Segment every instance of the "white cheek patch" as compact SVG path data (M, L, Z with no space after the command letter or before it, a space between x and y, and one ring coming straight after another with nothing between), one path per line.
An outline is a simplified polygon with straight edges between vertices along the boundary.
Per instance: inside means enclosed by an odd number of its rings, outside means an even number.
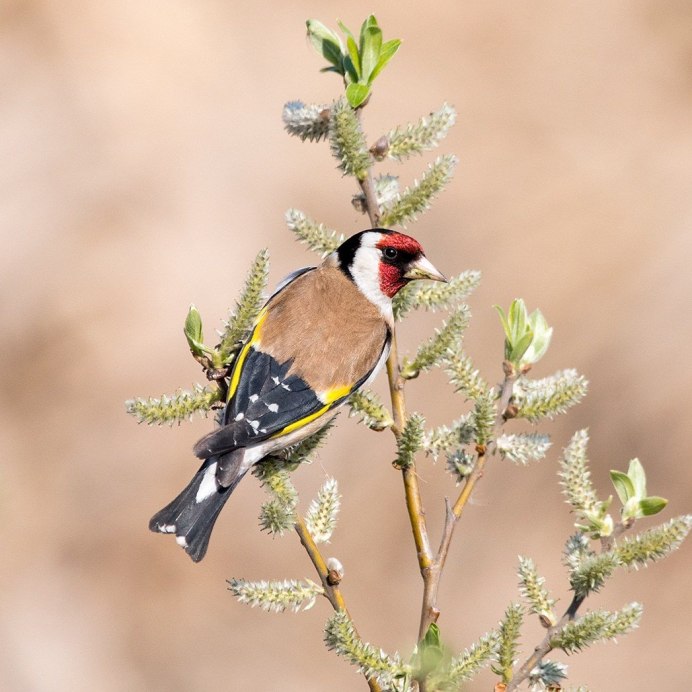
M393 318L391 299L382 292L380 285L380 252L376 246L381 237L378 233L364 233L361 239L361 245L356 252L352 263L350 267L350 271L356 285L367 298L379 308L385 318L390 322Z

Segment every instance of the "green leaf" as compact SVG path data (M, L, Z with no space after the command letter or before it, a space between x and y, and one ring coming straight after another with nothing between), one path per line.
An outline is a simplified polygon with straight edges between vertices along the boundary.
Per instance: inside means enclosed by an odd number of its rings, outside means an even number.
M193 355L201 357L211 352L204 344L203 339L202 324L201 315L194 305L191 305L186 318L184 328L184 333L190 349Z
M337 23L343 33L346 37L346 42L348 54L351 62L351 66L354 68L355 72L353 81L357 81L360 75L361 69L360 59L358 47L355 38L352 33L344 23L339 20Z
M509 323L507 316L502 308L498 305L493 306L498 313L507 341L511 341L512 335L510 328Z
M369 79L370 83L374 80L389 62L398 50L401 44L401 39L393 39L382 44L382 45L378 62L371 74Z
M306 23L309 39L314 47L326 60L334 65L339 73L343 75L343 47L337 34L336 34L318 20L309 19Z
M532 365L538 362L546 353L551 341L553 330L547 323L540 310L536 309L529 317L529 322L530 330L533 336L531 344L523 356L522 364L528 364Z
M518 363L527 351L531 344L533 339L533 332L530 330L524 333L512 346L508 359L514 363Z
M639 459L635 458L630 461L627 474L634 486L636 496L640 498L646 497L646 477L644 469Z
M622 472L615 470L611 470L610 473L611 480L615 488L619 498L623 505L627 503L629 499L635 496L635 488L629 476Z
M527 311L523 299L515 299L510 306L509 315L509 322L511 333L511 341L514 343L525 333L527 324Z
M346 97L351 107L356 108L362 104L366 100L370 93L370 87L364 84L350 83L346 89Z
M663 510L668 503L668 500L664 498L656 496L643 498L639 503L639 509L642 516L651 516L656 514Z
M374 15L370 14L366 19L361 26L360 31L360 36L359 51L361 56L363 55L364 51L365 33L369 27L373 27L378 28L378 23Z
M422 641L426 646L440 646L441 644L440 632L439 628L435 623L431 623Z
M450 654L446 650L441 641L439 628L435 623L431 623L424 637L419 643L414 659L414 667L417 677L423 678L432 672L440 668L444 660L450 658Z
M542 313L537 308L532 314L528 315L524 301L516 298L511 304L507 315L499 306L494 306L498 312L505 334L505 359L510 361L516 366L521 368L535 364L544 356L549 346L552 335L553 329L549 327Z
M372 74L378 64L382 45L382 31L376 26L370 26L366 28L361 37L362 41L361 60L361 73L360 77L361 81L371 85L373 79Z

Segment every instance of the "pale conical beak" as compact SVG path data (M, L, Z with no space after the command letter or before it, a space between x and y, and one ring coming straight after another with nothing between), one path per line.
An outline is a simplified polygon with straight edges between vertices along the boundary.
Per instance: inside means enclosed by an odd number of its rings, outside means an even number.
M422 254L418 259L411 263L404 274L404 278L411 280L424 279L444 282L448 282L445 276L437 270L427 258Z

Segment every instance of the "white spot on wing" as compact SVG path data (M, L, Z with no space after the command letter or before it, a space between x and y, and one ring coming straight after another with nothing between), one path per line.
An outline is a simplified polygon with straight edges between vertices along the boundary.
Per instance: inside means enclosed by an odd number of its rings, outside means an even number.
M249 398L250 402L254 403L255 402L257 401L259 397L258 394L252 394Z
M278 404L274 403L267 405L268 410L274 413L276 413L278 410Z
M217 462L213 462L205 471L203 477L195 497L195 502L200 503L215 493L217 489L215 474L217 466Z
M245 413L242 412L238 413L234 420L236 421L240 421L244 419L244 414Z
M281 386L287 391L291 391L290 386L284 383L282 383Z
M275 385L278 385L280 381L278 377L274 376L271 377L273 378L271 378Z
M260 424L258 420L248 420L249 425L252 427L255 432L258 430Z

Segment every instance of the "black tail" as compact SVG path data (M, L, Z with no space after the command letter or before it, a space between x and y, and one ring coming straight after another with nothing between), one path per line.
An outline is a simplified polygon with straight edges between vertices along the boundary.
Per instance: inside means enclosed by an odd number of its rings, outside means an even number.
M169 504L153 516L149 524L150 531L175 534L178 544L182 546L194 562L200 562L206 553L211 533L217 518L225 503L245 473L241 473L226 487L220 487L216 481L216 472L219 461L219 457L210 457L202 465L186 488Z

